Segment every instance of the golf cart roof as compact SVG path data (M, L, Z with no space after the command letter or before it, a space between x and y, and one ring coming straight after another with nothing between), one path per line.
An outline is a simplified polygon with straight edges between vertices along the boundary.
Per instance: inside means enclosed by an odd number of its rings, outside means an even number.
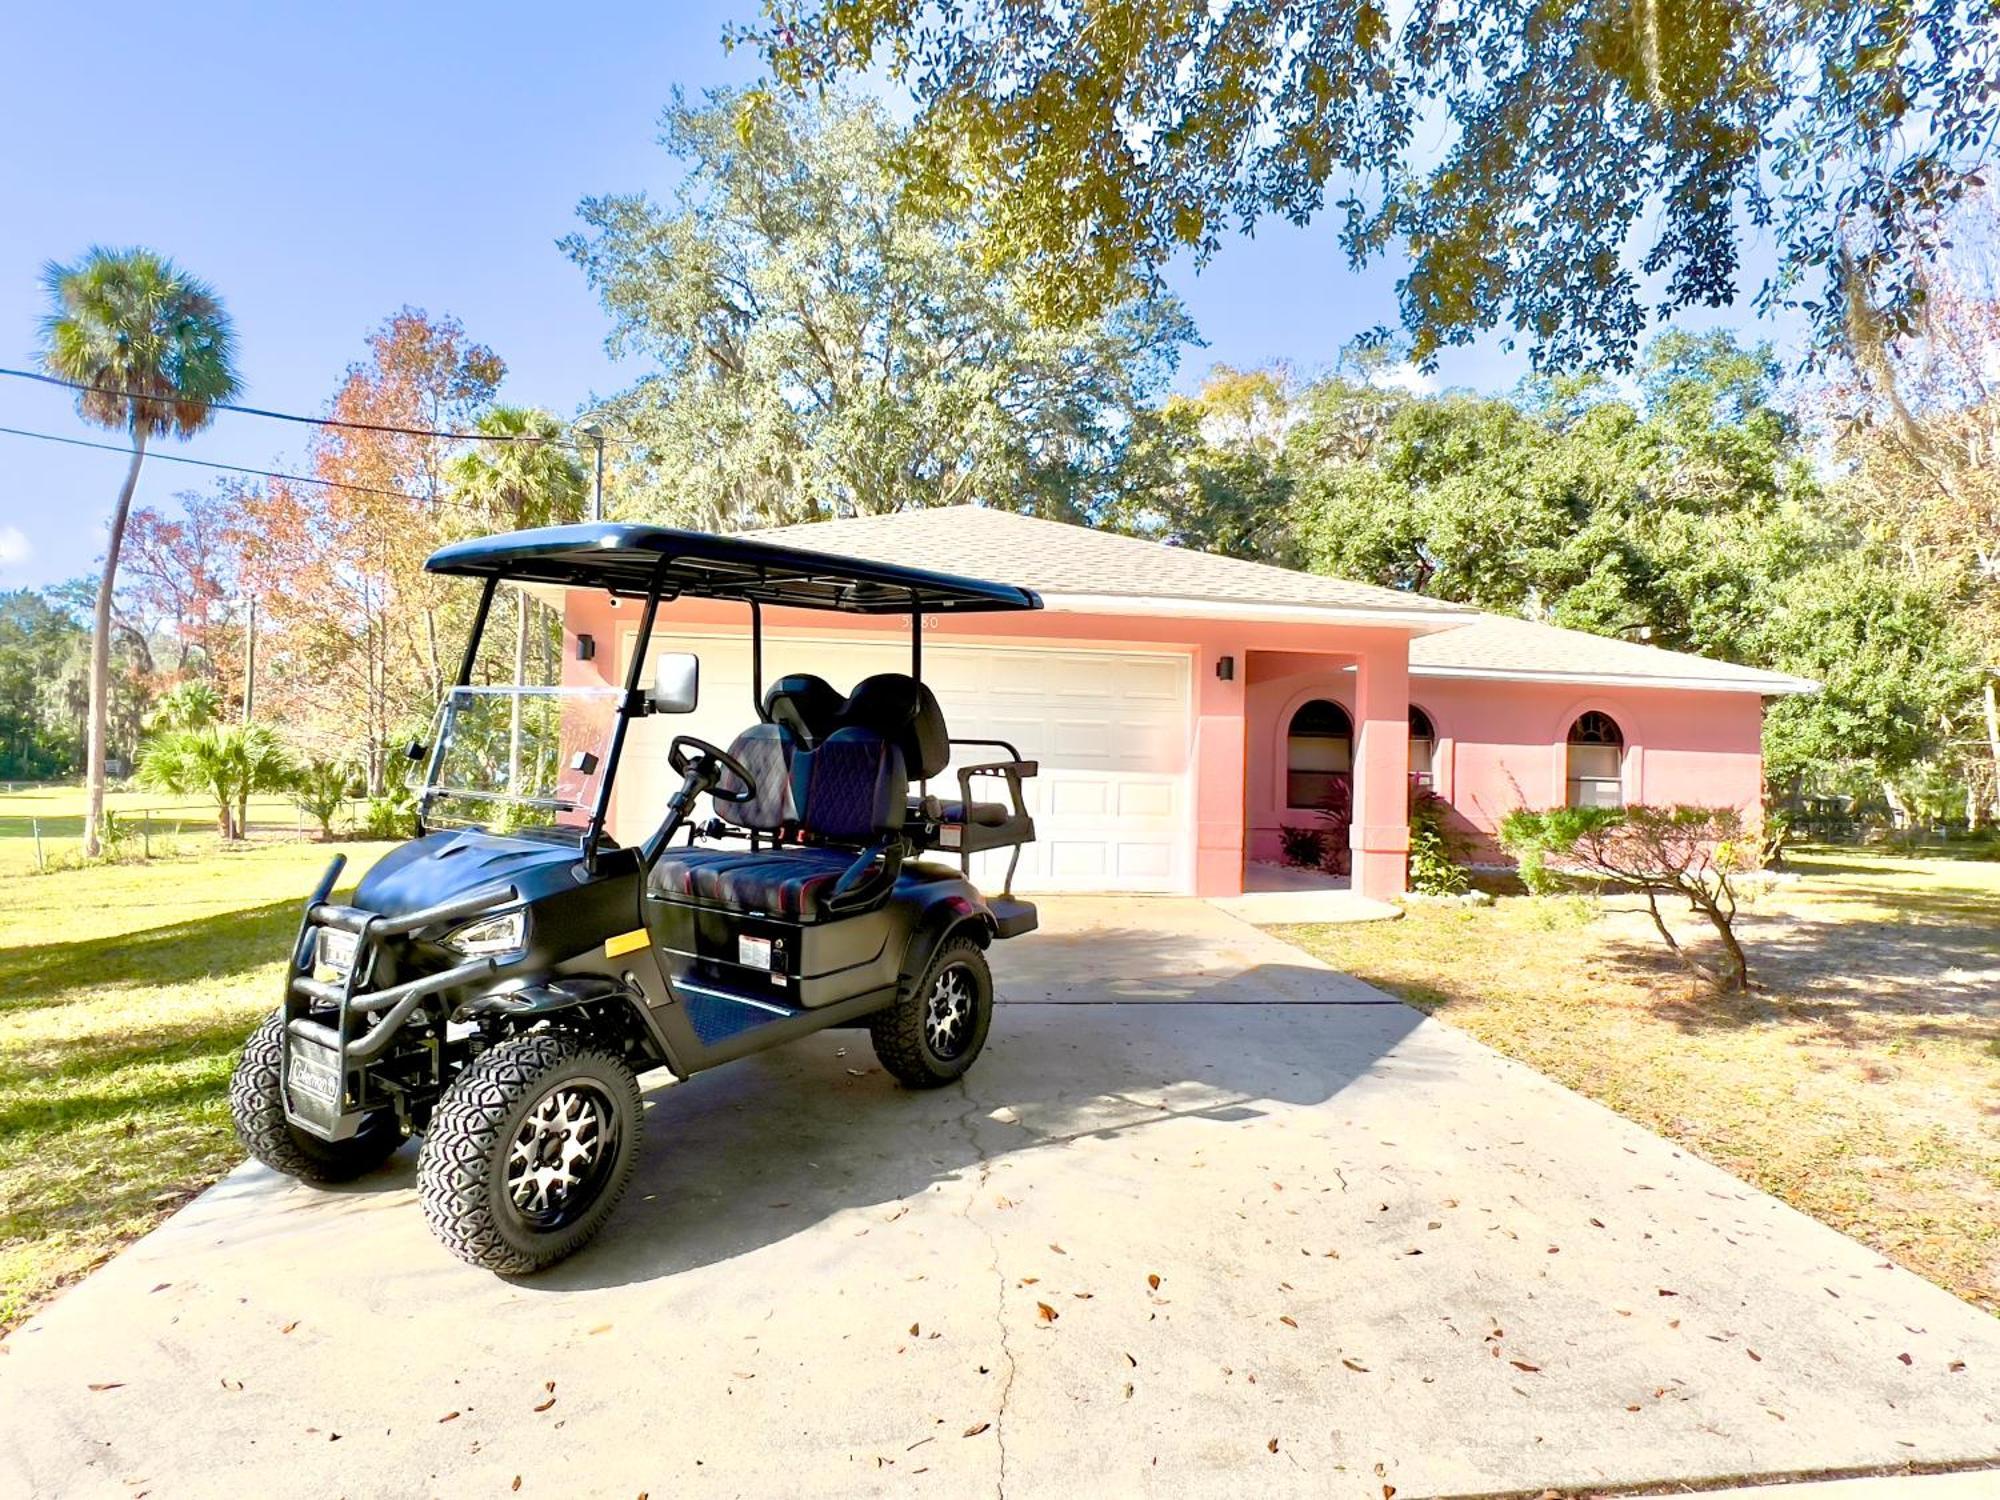
M432 573L516 582L599 588L643 598L658 588L662 598L693 597L740 600L762 604L876 614L1040 609L1042 600L1032 590L999 583L833 555L743 538L649 525L592 523L517 531L450 544L432 555L425 566Z

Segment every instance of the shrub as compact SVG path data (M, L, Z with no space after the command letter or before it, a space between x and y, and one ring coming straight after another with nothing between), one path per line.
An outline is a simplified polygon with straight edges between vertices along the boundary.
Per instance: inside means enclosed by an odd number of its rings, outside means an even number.
M1657 931L1674 957L1690 972L1735 993L1748 991L1747 960L1732 928L1739 904L1732 878L1753 867L1756 852L1737 809L1731 807L1634 805L1619 809L1591 808L1517 809L1502 820L1500 842L1525 866L1531 857L1545 874L1551 861L1618 889L1644 894ZM1674 937L1660 913L1660 896L1679 896L1713 927L1723 951L1723 966L1713 973L1695 960Z
M352 764L346 761L314 758L301 768L292 789L293 802L317 822L323 839L332 839L334 821L347 801L358 795L361 789L360 779Z
M1327 836L1325 830L1303 827L1285 826L1280 829L1282 856L1287 865L1311 869L1320 868L1325 858Z
M359 837L369 840L399 841L411 837L415 829L415 797L407 786L391 786L384 794L368 800L355 830Z
M1463 867L1467 852L1465 839L1449 824L1450 804L1427 787L1413 788L1410 812L1409 884L1419 894L1439 896L1461 895L1470 886L1469 872Z

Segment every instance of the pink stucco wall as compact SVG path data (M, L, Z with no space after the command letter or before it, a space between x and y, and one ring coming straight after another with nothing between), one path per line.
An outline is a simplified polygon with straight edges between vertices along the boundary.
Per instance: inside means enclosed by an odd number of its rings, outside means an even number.
M1628 800L1726 802L1754 811L1759 799L1761 702L1751 694L1588 688L1561 685L1407 677L1407 628L1048 612L929 619L925 640L958 644L1033 640L1077 648L1185 649L1191 664L1189 863L1198 895L1228 895L1242 890L1245 859L1275 859L1283 777L1284 727L1297 703L1322 695L1341 703L1356 720L1356 806L1351 840L1356 889L1387 897L1403 890L1406 864L1407 706L1412 700L1429 711L1439 733L1436 786L1474 831L1488 833L1507 810L1524 802L1543 807L1564 800L1566 730L1578 714L1595 707L1611 714L1626 734L1625 793ZM566 681L614 680L623 665L621 641L637 622L638 606L574 596L567 624ZM765 612L767 635L834 630L847 635L870 630L907 638L908 620L773 610ZM691 599L662 608L658 630L679 626L748 630L743 607ZM575 663L575 635L593 634L599 655L589 666ZM1230 657L1234 676L1224 681L1216 668Z
M1609 714L1624 733L1623 790L1627 802L1727 804L1754 815L1760 804L1762 702L1755 694L1413 676L1408 701L1428 712L1437 734L1433 786L1490 854L1489 838L1501 818L1516 806L1559 806L1566 797L1568 728L1580 714L1595 709ZM1293 712L1310 698L1327 698L1354 712L1358 675L1336 656L1260 652L1251 656L1248 684L1249 760L1246 790L1251 859L1278 859L1280 826L1287 822L1310 826L1310 815L1283 808L1285 732Z

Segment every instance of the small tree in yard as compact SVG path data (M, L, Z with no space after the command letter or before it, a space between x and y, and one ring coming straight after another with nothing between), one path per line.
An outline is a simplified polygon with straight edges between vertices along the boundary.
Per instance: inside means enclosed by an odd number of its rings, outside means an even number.
M1653 922L1670 951L1689 972L1732 993L1748 992L1747 960L1732 928L1739 906L1731 879L1752 867L1756 853L1738 810L1729 807L1632 805L1621 809L1597 808L1516 809L1501 822L1500 843L1526 867L1545 868L1550 861L1575 874L1645 895ZM1698 963L1676 939L1662 917L1658 900L1663 896L1680 896L1715 929L1724 956L1719 971Z
M293 801L319 824L322 839L329 840L333 837L333 822L347 801L361 794L363 784L356 768L350 762L315 758L300 768L292 788Z
M282 791L290 786L295 773L292 763L270 730L262 725L210 727L172 730L149 739L140 754L139 780L148 787L181 796L204 795L216 802L218 834L225 840L244 837L248 797L255 793Z

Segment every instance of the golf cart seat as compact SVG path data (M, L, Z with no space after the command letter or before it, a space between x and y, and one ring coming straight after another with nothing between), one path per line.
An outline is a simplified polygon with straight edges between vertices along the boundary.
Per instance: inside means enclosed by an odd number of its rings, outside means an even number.
M809 922L871 908L892 889L900 863L900 835L906 810L907 782L901 750L867 729L852 726L834 730L819 746L792 752L789 800L796 809L799 845L760 849L668 848L656 860L648 881L653 895ZM745 767L760 773L757 792L748 802L726 804L738 819L754 804L762 804L752 816L768 816L777 800L757 765ZM782 754L782 726L759 726L737 739L740 747L748 738L770 755ZM759 730L778 730L778 735L758 736Z
M1034 823L1026 811L1021 780L1037 775L1037 763L1023 760L1012 745L1002 741L950 738L941 708L929 687L907 674L885 673L863 680L846 701L839 722L866 725L902 750L912 778L922 781L946 771L955 746L986 746L1005 752L1004 757L958 769L958 797L947 801L921 793L912 797L906 813L911 842L919 852L936 849L958 854L964 868L972 853L1012 847L1015 851L1035 838ZM1006 781L1010 801L974 799L972 782L983 777ZM1007 889L1011 890L1013 867L1010 862Z
M840 692L824 679L811 674L793 674L778 678L766 692L763 702L763 718L769 723L785 729L796 746L809 748L818 744L840 726L842 713L847 701Z

